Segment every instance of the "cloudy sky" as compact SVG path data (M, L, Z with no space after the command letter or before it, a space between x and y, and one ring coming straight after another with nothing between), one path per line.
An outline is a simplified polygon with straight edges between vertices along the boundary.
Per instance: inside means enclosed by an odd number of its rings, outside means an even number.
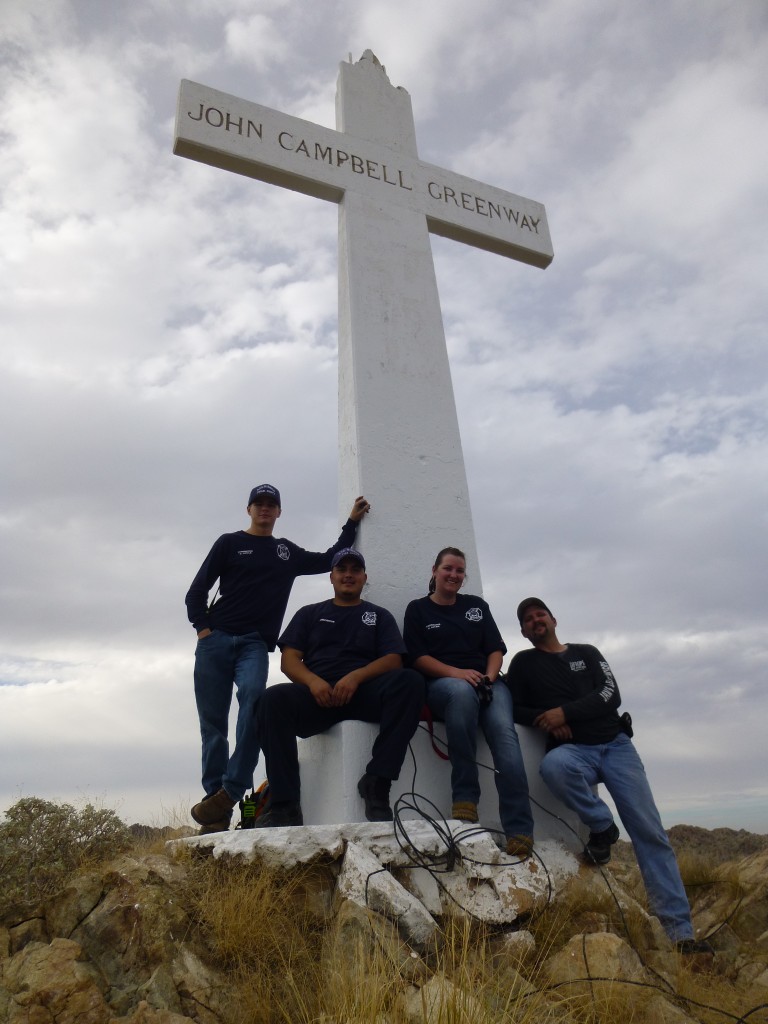
M245 526L249 487L268 479L283 491L281 532L308 548L325 548L337 534L336 445L337 208L329 204L172 156L173 123L178 82L185 77L332 128L338 63L371 48L412 98L421 158L546 204L556 257L546 272L440 238L432 238L485 591L512 652L523 646L513 612L518 599L533 591L551 603L562 639L597 643L614 667L665 822L768 830L766 594L766 321L768 317L768 10L763 0L650 0L641 4L612 0L386 0L186 0L0 0L0 333L3 355L0 538L0 812L23 796L102 803L129 820L163 824L199 798L199 736L191 685L194 636L182 605L185 591L216 535ZM327 580L299 581L290 608L326 596Z

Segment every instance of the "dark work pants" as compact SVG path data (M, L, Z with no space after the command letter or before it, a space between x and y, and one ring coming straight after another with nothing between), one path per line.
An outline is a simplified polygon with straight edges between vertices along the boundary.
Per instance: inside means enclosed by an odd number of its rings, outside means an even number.
M380 724L379 733L373 745L372 756L366 768L367 773L393 780L398 778L410 741L417 727L424 702L424 681L420 673L410 669L399 669L384 673L361 684L347 705L331 708L319 707L306 685L291 683L274 685L267 688L257 706L256 715L259 743L264 754L271 797L274 801L300 801L300 777L298 757L297 737L306 738L325 731L335 724L347 720L359 720Z

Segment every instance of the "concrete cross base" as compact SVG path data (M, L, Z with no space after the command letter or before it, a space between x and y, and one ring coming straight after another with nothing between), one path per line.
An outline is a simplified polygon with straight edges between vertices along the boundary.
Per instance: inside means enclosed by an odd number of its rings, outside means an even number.
M357 791L357 783L369 759L379 725L347 720L316 736L298 742L302 790L301 801L305 825L339 824L365 821L363 802ZM553 797L539 776L538 766L544 751L544 736L536 730L519 726L518 731L525 763L534 815L536 840L559 839L569 848L576 849L579 844L573 829L583 841L588 834L574 814ZM437 812L424 801L425 813L450 818L451 808L450 763L440 758L433 750L426 728L420 727L411 742L413 757L408 754L398 781L392 783L391 800L393 807L397 797L412 791L436 806ZM478 734L477 761L490 768L480 768L481 799L479 806L480 821L486 827L500 830L497 793L490 767L493 763L490 751L484 737ZM445 742L445 731L442 722L433 725L436 738ZM402 817L414 818L419 815L414 811L405 810Z

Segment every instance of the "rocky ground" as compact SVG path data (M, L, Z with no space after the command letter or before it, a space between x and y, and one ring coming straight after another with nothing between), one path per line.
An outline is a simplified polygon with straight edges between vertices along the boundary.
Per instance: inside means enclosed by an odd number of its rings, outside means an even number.
M705 1014L695 1003L722 1006L727 995L730 1019L756 1024L768 1022L768 838L740 831L677 826L669 832L675 848L723 871L718 880L689 889L697 935L710 937L717 953L683 963L656 922L636 903L633 858L628 844L618 844L610 873L580 866L557 877L553 890L530 882L539 869L530 862L511 866L503 853L497 866L455 884L454 893L493 888L508 910L517 901L520 911L492 928L492 970L467 987L467 974L451 969L449 959L427 951L424 928L431 913L438 937L455 910L435 899L419 920L422 943L408 941L417 886L409 873L393 867L386 872L411 902L400 920L396 893L372 911L367 875L364 899L348 878L352 870L366 872L367 853L349 839L321 851L318 893L310 900L321 937L318 955L318 978L331 977L341 986L345 971L373 986L372 957L383 952L392 966L382 1010L366 1018L323 1013L324 1024L434 1024L449 1019L457 1024L511 1024L519 1021L576 1024L587 1019L598 1024L631 1019L634 1024L673 1024L725 1018ZM181 858L158 844L159 852L130 854L73 878L63 892L37 906L12 906L0 920L0 1020L9 1024L191 1024L254 1024L255 1015L243 1017L236 982L190 904L190 886L197 861L188 854L195 841ZM260 1007L258 1021L272 1021L268 1007ZM247 870L265 871L256 855ZM143 844L154 835L141 828ZM559 922L557 938L548 922ZM606 899L607 882L615 898Z

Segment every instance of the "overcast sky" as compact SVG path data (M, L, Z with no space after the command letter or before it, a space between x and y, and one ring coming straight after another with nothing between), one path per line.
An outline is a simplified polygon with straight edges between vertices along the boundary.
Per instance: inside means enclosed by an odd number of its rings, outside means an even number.
M768 225L768 9L763 1L505 0L268 0L0 0L0 329L3 349L0 539L0 812L23 796L104 804L128 820L161 824L199 798L199 741L192 689L194 633L186 620L183 594L217 535L249 525L244 511L251 485L270 480L283 492L280 533L311 549L326 548L337 536L336 447L337 207L172 155L178 81L184 77L333 128L338 63L371 49L412 98L421 159L545 203L556 256L545 272L440 238L432 238L485 592L511 652L524 647L513 611L519 598L536 592L553 607L562 640L597 643L614 668L666 826L683 823L768 831L766 594ZM327 578L297 582L289 611L327 594Z

